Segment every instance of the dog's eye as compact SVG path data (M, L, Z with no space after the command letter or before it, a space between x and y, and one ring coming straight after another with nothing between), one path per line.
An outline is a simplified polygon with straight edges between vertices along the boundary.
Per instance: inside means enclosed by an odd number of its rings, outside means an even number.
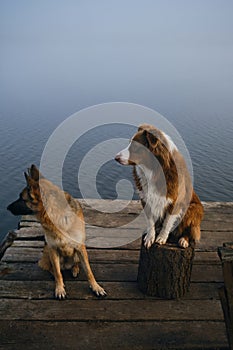
M33 200L34 199L31 194L31 188L29 187L27 187L27 193L30 200Z

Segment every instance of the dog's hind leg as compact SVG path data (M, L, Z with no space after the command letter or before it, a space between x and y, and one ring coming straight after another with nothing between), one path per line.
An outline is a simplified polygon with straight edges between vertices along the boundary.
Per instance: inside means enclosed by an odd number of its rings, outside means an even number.
M72 274L75 279L78 275L79 273L79 267L77 262L73 267L72 270Z
M196 224L198 225L192 225L190 228L190 235L191 239L193 239L195 241L199 241L201 236L200 224Z
M90 266L86 249L84 245L81 245L79 250L76 251L78 252L80 259L81 263L86 275L91 288L94 293L98 296L105 296L107 293L105 291L96 281Z
M79 270L79 263L78 265L79 261L79 258L76 252L74 254L74 264L72 268L72 274L75 279L78 275L79 273L80 268Z
M195 225L191 225L189 229L189 234L185 234L181 236L178 243L180 247L185 248L187 248L189 246L189 242L191 241L198 242L200 240L201 234L200 225L194 226Z
M180 233L184 232L188 227L189 229L188 234L182 234L182 236L179 241L179 245L184 248L188 247L189 243L189 239L191 241L197 242L200 240L201 234L201 228L200 230L201 221L203 217L203 207L196 195L195 197L194 195L194 200L190 205L181 223L180 228Z

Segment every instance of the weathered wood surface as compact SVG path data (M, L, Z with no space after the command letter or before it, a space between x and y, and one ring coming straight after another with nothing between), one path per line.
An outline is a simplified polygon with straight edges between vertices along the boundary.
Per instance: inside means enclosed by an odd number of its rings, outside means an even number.
M224 333L224 324L221 322L202 322L198 321L186 322L180 321L164 322L151 321L127 322L122 321L114 322L102 322L91 320L89 322L61 321L52 320L52 322L40 321L0 321L2 349L32 349L39 350L58 349L69 350L73 349L104 350L115 349L128 350L135 349L139 350L150 349L207 349L211 350L216 349L228 349ZM14 337L11 336L14 332Z
M233 242L228 243L224 243L223 246L218 249L220 260L221 258L223 272L224 286L220 290L220 297L225 319L226 326L230 348L232 350L233 350Z
M12 231L10 231L0 245L0 260L1 260L4 254L8 247L10 247L13 243L17 236L16 232Z
M233 241L233 203L205 203L205 215L202 225L202 239L196 248L189 292L180 300L162 300L158 298L145 296L137 287L137 272L141 237L146 225L142 216L139 221L134 219L142 212L140 202L134 201L119 213L108 214L99 212L82 202L87 223L87 242L89 258L95 277L107 291L109 295L104 299L98 299L92 295L82 270L77 279L73 279L68 271L64 273L67 295L67 299L63 301L54 300L54 282L50 274L40 269L37 264L43 248L43 231L31 216L22 218L16 239L10 248L6 250L0 265L0 327L1 331L0 344L1 349L104 349L228 349L228 345L223 314L217 290L223 285L222 267L217 254L217 248L227 241ZM106 202L92 200L91 205L103 205L106 209ZM119 246L119 243L126 241L127 245Z

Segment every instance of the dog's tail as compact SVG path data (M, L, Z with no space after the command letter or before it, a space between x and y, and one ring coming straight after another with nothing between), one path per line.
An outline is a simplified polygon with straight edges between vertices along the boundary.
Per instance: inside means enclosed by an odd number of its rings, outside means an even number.
M200 224L196 226L192 225L190 227L190 236L191 240L194 240L196 242L200 240L201 236Z
M190 204L188 209L180 225L179 226L179 233L181 234L188 228L190 239L195 241L199 241L201 236L201 231L200 227L202 219L204 214L203 207L201 203L197 197L198 200Z

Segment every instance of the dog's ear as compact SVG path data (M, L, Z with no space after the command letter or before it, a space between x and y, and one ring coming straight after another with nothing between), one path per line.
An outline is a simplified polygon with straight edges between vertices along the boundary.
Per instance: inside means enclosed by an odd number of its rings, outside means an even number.
M31 178L35 181L39 181L40 178L43 178L42 174L40 172L37 167L33 164L32 164L30 169L29 172Z
M153 148L155 148L157 145L159 140L156 134L156 130L154 129L152 125L146 124L141 124L143 125L139 125L138 129L139 133L141 131L146 139L149 145Z
M148 140L149 145L153 148L154 148L158 145L159 141L159 140L155 134L154 135L153 131L145 131L147 140Z
M29 176L25 171L24 174L27 184L30 188L36 185L36 181Z

